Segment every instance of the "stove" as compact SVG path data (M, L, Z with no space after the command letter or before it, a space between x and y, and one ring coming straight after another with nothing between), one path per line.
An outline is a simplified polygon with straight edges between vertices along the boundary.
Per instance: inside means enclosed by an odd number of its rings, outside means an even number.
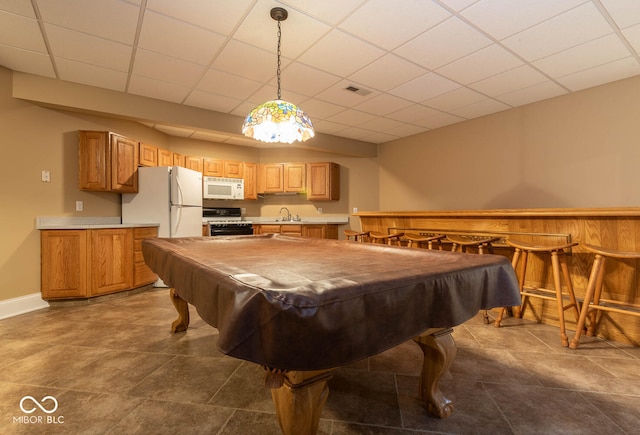
M209 225L209 236L236 235L249 235L253 234L252 222L243 219L241 215L241 208L211 208L205 207L203 210L203 223Z

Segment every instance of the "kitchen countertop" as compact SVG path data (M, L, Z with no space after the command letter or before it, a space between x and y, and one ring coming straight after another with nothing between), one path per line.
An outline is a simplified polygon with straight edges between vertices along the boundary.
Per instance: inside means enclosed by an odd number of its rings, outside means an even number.
M71 229L75 230L82 229L97 229L120 228L153 227L159 225L159 223L131 223L123 224L120 217L79 217L67 216L59 217L55 216L53 217L36 217L36 229L41 230L58 230Z
M284 221L276 220L276 218L270 217L247 217L246 220L250 221L254 224L259 225L269 225L273 224L282 225L314 225L349 224L349 216L322 216L320 217L301 217L301 221Z

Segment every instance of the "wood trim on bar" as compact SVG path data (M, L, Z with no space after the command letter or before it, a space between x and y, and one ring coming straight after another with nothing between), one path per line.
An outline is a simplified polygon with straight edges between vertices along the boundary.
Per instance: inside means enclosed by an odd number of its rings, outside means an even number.
M352 214L355 216L380 217L386 216L393 217L437 217L441 216L454 217L549 217L584 217L588 216L601 217L611 217L634 216L640 217L640 207L621 207L617 208L547 208L525 209L499 209L477 210L437 210L415 211L364 211Z

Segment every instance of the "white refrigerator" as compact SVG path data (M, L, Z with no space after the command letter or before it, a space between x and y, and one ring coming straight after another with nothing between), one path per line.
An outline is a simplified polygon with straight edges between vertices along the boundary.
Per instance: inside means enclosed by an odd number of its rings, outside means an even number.
M122 194L122 223L159 223L158 236L166 238L202 236L202 173L178 166L172 167L142 167L138 169L138 193L132 194Z

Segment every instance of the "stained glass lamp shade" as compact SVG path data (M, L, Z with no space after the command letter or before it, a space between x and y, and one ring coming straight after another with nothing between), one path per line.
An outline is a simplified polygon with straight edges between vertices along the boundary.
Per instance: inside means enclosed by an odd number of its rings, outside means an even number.
M292 143L295 141L303 142L313 137L314 133L312 122L306 113L302 109L291 103L283 100L272 100L264 103L253 109L247 116L243 125L242 131L244 135L265 142L271 142Z

